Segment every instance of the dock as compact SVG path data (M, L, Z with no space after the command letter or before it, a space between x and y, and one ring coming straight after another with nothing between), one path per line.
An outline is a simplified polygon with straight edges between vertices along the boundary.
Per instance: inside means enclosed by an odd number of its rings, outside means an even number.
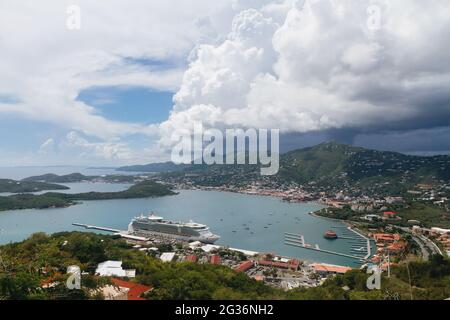
M111 228L104 227L77 223L72 223L72 225L92 230L97 230L106 232L110 232L121 237L129 240L140 241L144 241L144 242L149 240L150 239L146 237L142 237L130 234L128 231Z
M304 244L304 237L301 235L285 234L285 244L287 245L301 248L314 251L319 252L345 257L357 260L362 261L362 257L354 255L346 254L332 251L328 250L320 249L318 245L314 247L309 247ZM294 238L297 237L297 239Z
M78 223L73 223L72 225L85 228L86 229L96 230L108 232L117 233L126 233L126 231L122 230L109 228L97 226L84 224Z
M367 253L365 257L363 258L366 260L370 258L371 254L371 243L370 239L364 236L364 235L357 231L349 227L348 226L348 230L354 233L366 241L367 249Z
M371 254L371 244L370 239L366 237L359 232L355 230L350 227L344 226L334 226L334 228L347 229L341 233L346 236L339 236L339 239L351 240L351 254L341 253L328 250L321 249L317 244L314 247L310 245L306 245L305 239L303 235L291 233L285 233L285 239L284 241L286 245L293 246L309 250L350 258L355 259L361 261L366 261L370 258ZM352 237L350 236L353 232L357 237ZM366 254L363 257L362 254Z

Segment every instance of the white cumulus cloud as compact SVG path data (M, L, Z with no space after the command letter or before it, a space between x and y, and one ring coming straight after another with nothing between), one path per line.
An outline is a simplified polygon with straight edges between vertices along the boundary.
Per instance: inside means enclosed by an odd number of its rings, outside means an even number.
M224 127L235 126L263 128L279 128L285 132L305 132L341 128L369 128L383 125L417 129L428 126L442 126L450 114L450 66L449 43L445 40L450 38L450 3L442 0L429 1L411 0L387 1L308 0L277 2L277 7L270 6L268 2L236 1L235 5L243 10L234 17L229 36L220 44L203 44L196 49L175 100L174 109L169 119L161 125L162 143L169 143L169 133L190 128L194 121L201 121L208 126ZM368 28L368 8L375 4L380 11L380 29L375 30Z

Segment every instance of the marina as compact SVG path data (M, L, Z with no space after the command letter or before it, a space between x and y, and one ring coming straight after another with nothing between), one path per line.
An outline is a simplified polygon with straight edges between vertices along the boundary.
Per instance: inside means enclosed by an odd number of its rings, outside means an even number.
M360 244L365 244L365 246L357 245L352 245L350 250L350 254L321 249L318 244L312 245L306 243L303 235L285 232L285 238L284 243L287 245L300 248L329 254L353 259L358 260L364 263L371 255L371 243L369 239L360 233L349 227L345 227L347 231L342 234L349 234L353 233L361 238L351 237L339 236L333 232L333 236L336 236L336 239L351 239ZM328 235L333 231L329 231L325 235L327 238L332 239ZM344 228L343 226L338 228Z

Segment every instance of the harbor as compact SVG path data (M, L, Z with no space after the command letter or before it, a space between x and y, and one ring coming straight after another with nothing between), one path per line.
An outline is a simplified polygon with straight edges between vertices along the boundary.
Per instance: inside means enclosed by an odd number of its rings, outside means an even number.
M38 210L33 209L5 212L0 217L0 222L3 230L0 234L0 243L7 243L11 241L21 241L33 233L42 231L50 234L63 231L80 231L80 227L72 224L77 223L96 228L87 230L100 233L123 234L132 219L142 213L148 213L151 209L168 219L176 221L199 221L209 226L214 234L220 235L217 245L245 249L257 252L268 252L299 259L353 267L359 267L361 262L354 259L311 250L305 250L284 244L284 232L304 235L307 240L316 244L322 249L351 254L352 240L330 241L323 238L323 233L339 223L318 217L310 216L309 212L320 210L324 206L314 203L288 203L275 198L254 196L227 192L194 190L183 191L176 196L160 198L96 201L85 201L68 208L62 208Z
M128 240L148 243L155 242L182 243L197 242L212 243L221 237L212 234L207 226L193 222L185 223L171 222L152 214L147 217L142 216L133 219L127 231L118 229L79 223L73 223L74 226L81 227L87 229L113 233ZM304 235L286 232L284 234L284 244L290 246L332 255L353 259L363 262L367 262L367 260L371 255L371 247L370 240L360 233L350 227L342 228L342 233L339 235L332 231L327 231L324 235L325 238L335 240L340 239L353 240L350 254L320 248L318 244L313 245L307 244ZM152 226L149 231L133 229L133 226L138 222L142 225L144 220ZM214 236L214 241L210 242L209 238L199 238L195 236L195 229L204 230L208 236ZM248 250L234 249L232 250L243 252L252 252ZM187 230L181 231L181 228L192 228L192 231ZM190 232L192 233L191 238L186 234ZM350 237L351 233L358 237ZM221 246L212 246L217 249ZM159 228L167 231L161 232ZM173 225L174 229L170 229ZM362 246L365 242L366 246ZM364 258L361 254L365 254Z

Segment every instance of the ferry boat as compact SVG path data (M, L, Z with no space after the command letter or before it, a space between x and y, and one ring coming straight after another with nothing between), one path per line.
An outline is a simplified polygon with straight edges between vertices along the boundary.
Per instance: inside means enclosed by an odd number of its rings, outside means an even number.
M331 239L336 239L338 238L337 234L333 231L327 231L324 235L325 238L328 239L333 240Z
M184 241L198 241L209 244L215 243L220 237L212 233L206 225L191 221L186 223L182 222L177 222L166 220L162 217L157 216L153 214L146 216L142 215L133 219L128 226L128 233L146 236L162 236Z

